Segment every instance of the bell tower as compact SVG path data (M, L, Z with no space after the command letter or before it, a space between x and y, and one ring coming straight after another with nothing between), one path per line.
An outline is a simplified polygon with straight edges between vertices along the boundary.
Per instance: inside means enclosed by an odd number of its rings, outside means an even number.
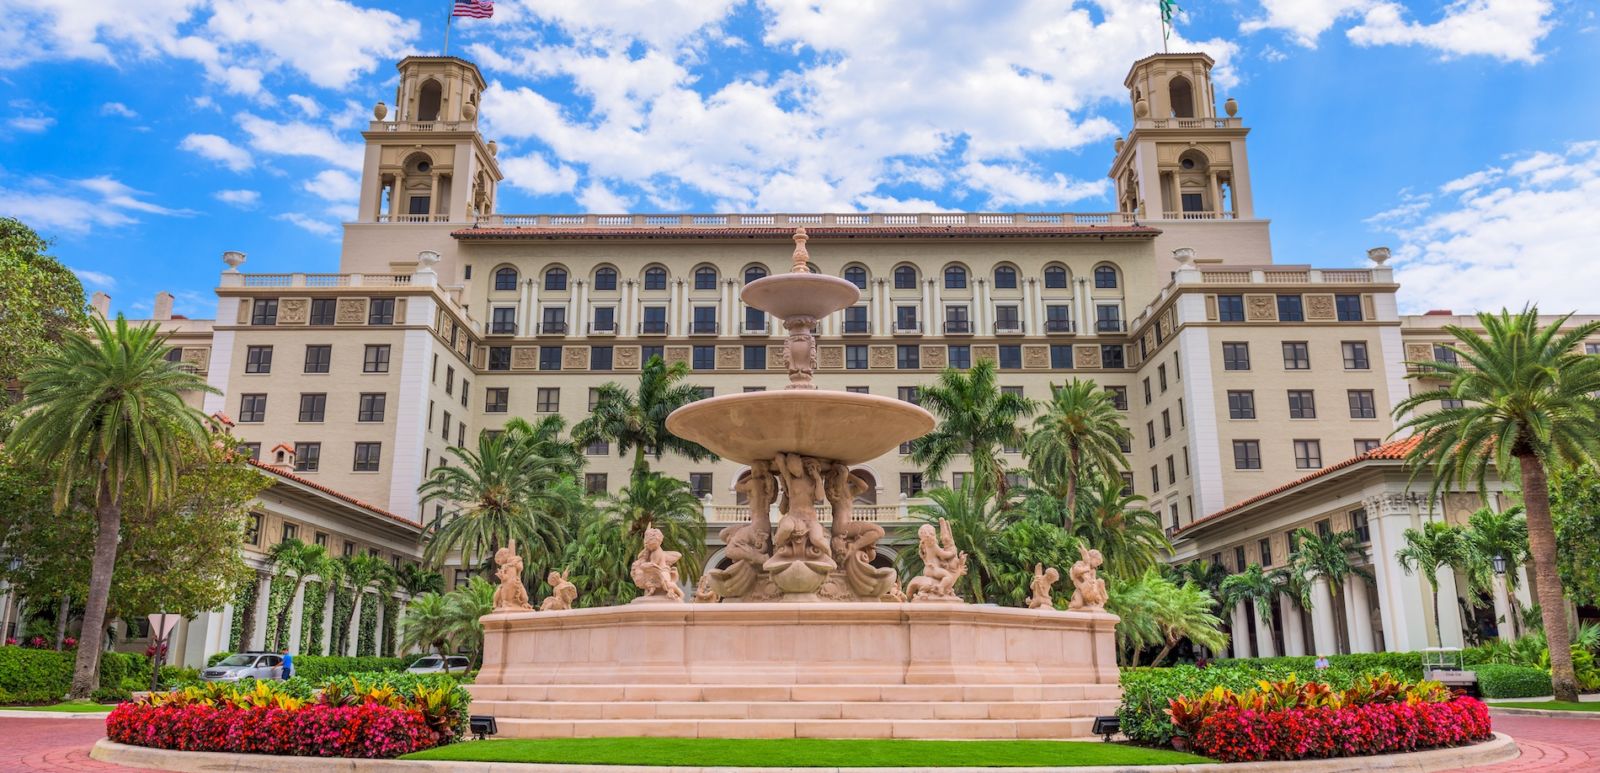
M1134 117L1133 130L1115 143L1116 156L1108 175L1115 181L1119 211L1137 213L1141 220L1217 221L1254 219L1246 146L1247 130L1237 116L1237 102L1227 99L1222 117L1217 114L1211 71L1215 60L1203 53L1153 54L1134 63L1125 80Z
M374 108L374 120L363 134L366 144L357 221L364 223L463 223L494 212L496 189L503 177L495 159L497 148L494 142L485 143L477 127L480 95L486 84L476 65L463 59L439 56L409 56L397 64L400 75L393 108L380 101Z

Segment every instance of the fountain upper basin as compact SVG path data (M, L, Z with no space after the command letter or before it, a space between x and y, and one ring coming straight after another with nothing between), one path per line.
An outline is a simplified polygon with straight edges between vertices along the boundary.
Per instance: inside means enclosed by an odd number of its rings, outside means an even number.
M731 394L697 401L676 410L667 418L667 428L677 436L700 444L723 458L742 463L771 459L781 452L832 460L845 465L864 463L934 429L934 417L924 409L900 400L875 395L819 390L788 389L765 392Z
M842 278L814 273L783 273L762 278L749 283L741 293L741 298L749 305L765 311L781 319L804 317L819 319L856 303L860 297L860 289Z

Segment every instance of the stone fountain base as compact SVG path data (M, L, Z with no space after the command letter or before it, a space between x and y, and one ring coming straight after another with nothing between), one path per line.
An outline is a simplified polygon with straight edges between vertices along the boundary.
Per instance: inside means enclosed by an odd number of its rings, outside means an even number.
M1074 738L1090 736L1093 716L1113 713L1120 696L1114 652L1115 615L937 603L659 604L549 612L498 613L485 617L486 660L472 691L474 713L496 716L503 737L671 736L696 737Z

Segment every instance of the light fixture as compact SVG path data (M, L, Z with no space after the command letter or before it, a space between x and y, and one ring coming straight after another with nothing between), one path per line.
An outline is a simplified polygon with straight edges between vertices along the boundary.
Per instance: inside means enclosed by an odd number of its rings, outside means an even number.
M472 715L469 719L470 732L479 740L485 740L486 736L497 735L498 731L496 719L492 716L480 715Z
M1496 575L1504 575L1507 568L1507 561L1504 555L1500 554L1496 554L1491 560L1494 571Z
M1118 716L1114 715L1107 716L1097 716L1094 720L1092 727L1092 733L1102 735L1105 742L1110 742L1113 736L1120 731L1120 720Z

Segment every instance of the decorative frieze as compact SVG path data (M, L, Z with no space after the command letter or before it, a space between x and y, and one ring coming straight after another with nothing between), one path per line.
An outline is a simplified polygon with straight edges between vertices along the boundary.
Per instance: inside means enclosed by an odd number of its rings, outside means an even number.
M513 370L535 370L538 366L538 346L513 346L512 351L512 361L511 366Z
M1207 321L1217 321L1219 317L1217 299L1214 294L1209 294L1205 296L1205 312Z
M767 370L772 370L783 371L787 369L786 352L786 347L783 345L768 345L767 350Z
M975 345L971 346L971 358L974 363L985 361L998 362L998 345L989 345Z
M692 346L668 346L664 348L664 354L663 359L668 366L678 363L690 364L692 361Z
M639 346L618 346L613 348L613 365L616 370L636 370L641 368L641 351Z
M1099 346L1087 345L1074 346L1074 369L1097 369L1101 367L1101 354Z
M1277 320L1276 305L1276 295L1248 295L1245 297L1247 321L1273 321Z
M872 345L869 350L869 366L873 369L894 369L896 365L896 349L894 345Z
M942 369L948 366L947 348L943 345L921 345L920 359L922 367L929 369Z
M1377 319L1374 297L1372 294L1362 294L1363 319L1370 321Z
M715 366L717 370L738 370L742 368L742 346L717 346Z
M570 345L562 347L562 370L583 370L588 368L589 362L589 351L590 347Z
M182 363L198 372L203 373L208 371L210 349L206 347L185 347L182 351Z
M819 368L827 370L844 369L844 346L819 346Z
M280 300L277 318L277 325L304 325L309 323L310 298L285 298Z
M368 298L338 298L336 308L336 325L361 325L366 323L368 316Z
M1408 362L1427 362L1433 360L1432 347L1430 344L1422 343L1407 343L1405 347L1405 357Z
M1330 294L1306 294L1304 297L1307 320L1322 321L1335 320L1337 316L1335 308L1334 297Z
M1023 368L1028 369L1045 369L1049 367L1049 345L1023 345Z

